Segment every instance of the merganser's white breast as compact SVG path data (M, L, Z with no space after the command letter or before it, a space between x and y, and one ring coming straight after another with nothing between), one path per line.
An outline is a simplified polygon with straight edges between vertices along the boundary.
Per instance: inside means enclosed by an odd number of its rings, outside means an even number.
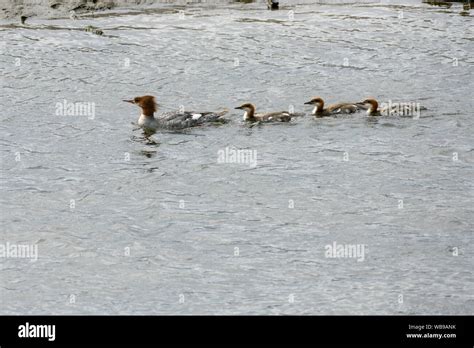
M156 129L158 128L158 125L156 120L154 117L146 116L142 114L141 114L138 120L138 125L145 128Z

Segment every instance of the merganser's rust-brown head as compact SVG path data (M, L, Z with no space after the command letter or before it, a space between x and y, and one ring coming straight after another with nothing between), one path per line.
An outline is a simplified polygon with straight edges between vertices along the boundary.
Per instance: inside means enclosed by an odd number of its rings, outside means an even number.
M370 104L370 106L368 110L370 112L374 112L378 111L378 102L373 98L368 98L361 102L361 104Z
M246 120L253 119L254 117L255 109L256 109L254 105L250 103L245 103L235 108L236 109L244 110L245 111L244 116L244 120Z
M324 107L324 102L322 98L320 97L313 97L311 100L303 104L314 105L315 105L315 108L313 113L315 113L319 111L322 111Z
M157 111L157 104L155 100L155 97L150 95L144 95L146 96L136 97L131 100L124 100L122 101L128 102L134 104L138 106L142 109L142 114L146 116L152 116L155 114L153 113Z

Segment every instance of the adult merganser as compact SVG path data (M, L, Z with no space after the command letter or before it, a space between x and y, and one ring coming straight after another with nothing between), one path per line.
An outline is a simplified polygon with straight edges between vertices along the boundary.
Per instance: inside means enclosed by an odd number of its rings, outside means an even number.
M225 122L225 120L221 117L229 111L227 109L220 112L193 112L189 111L177 112L166 112L155 119L154 114L157 110L157 104L154 96L146 95L145 96L137 97L131 100L122 100L134 104L140 107L142 111L137 123L141 127L149 130L166 129L182 129L201 125L205 123L216 122Z
M276 112L265 113L255 114L255 109L256 109L254 105L250 103L245 103L240 106L235 108L236 109L244 110L245 112L243 118L244 121L253 122L290 122L292 115L288 112L284 111Z
M321 117L330 116L335 114L346 113L353 113L359 110L360 106L355 103L339 103L330 105L325 108L323 99L319 97L314 97L309 101L304 104L315 105L314 110L313 108L312 114L317 117Z

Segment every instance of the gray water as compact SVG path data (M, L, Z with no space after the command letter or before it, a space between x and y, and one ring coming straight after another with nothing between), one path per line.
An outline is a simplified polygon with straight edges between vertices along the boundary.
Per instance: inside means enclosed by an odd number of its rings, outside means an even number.
M0 21L1 61L1 244L37 246L38 258L0 257L0 314L474 314L473 200L474 146L473 90L474 42L472 15L460 15L463 6L455 4L449 9L411 1L364 4L321 4L299 1L284 5L280 11L267 11L262 3L231 3L215 6L189 5L180 19L179 7L171 5L98 14L78 20L62 19L53 20L29 19L26 27L9 21ZM386 116L370 121L364 113L334 118L315 119L308 115L288 124L245 127L240 111L233 108L245 102L256 103L258 111L286 110L292 106L298 112L310 112L303 103L318 94L328 102L361 100L373 95L380 101L416 102L428 108L418 118ZM155 94L163 112L180 108L201 111L228 107L230 123L176 133L159 131L147 141L132 123L139 117L139 109L121 100L145 94ZM257 151L256 167L245 163L219 163L218 152L228 147ZM363 257L330 258L326 256L327 244L365 246ZM56 105L65 101L91 103L95 108L87 115L61 115ZM89 24L104 30L102 36L81 30Z

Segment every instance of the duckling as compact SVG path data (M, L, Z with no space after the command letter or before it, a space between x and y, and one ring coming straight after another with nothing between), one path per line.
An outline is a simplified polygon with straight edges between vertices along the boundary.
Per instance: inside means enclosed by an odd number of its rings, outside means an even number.
M367 115L370 116L381 116L381 113L379 109L378 108L378 102L374 99L372 97L361 102L362 105L370 104L369 105L367 108Z
M393 103L389 100L388 104L382 102L382 108L379 109L379 105L377 101L373 98L369 98L357 104L360 108L367 109L367 116L402 116L419 117L420 110L427 110L425 106L420 106L419 103L414 102L406 103Z
M260 122L264 123L271 122L289 122L293 115L288 112L284 111L265 113L256 114L255 112L256 108L253 104L249 103L245 103L235 108L236 109L244 110L245 112L243 118L244 121L253 122Z
M356 103L339 103L330 105L325 108L323 99L319 97L314 97L309 101L304 104L315 105L315 106L311 114L317 117L324 117L342 113L353 113L359 110L360 106Z

